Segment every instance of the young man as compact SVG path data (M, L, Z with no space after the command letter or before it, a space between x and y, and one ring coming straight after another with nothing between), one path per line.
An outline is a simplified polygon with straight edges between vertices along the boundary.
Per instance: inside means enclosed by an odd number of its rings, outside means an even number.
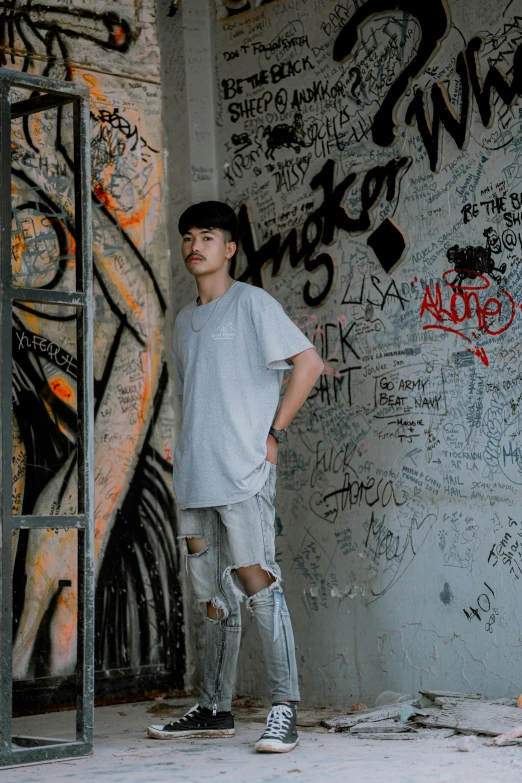
M177 391L182 399L181 427L174 457L174 486L180 511L179 528L196 597L206 609L205 671L198 704L180 719L164 726L150 726L147 733L156 738L231 736L235 733L231 704L241 633L240 599L244 598L258 625L262 650L272 691L272 706L264 733L255 746L258 752L288 752L297 745L296 704L300 700L292 627L281 584L281 571L275 560L274 502L278 448L286 439L286 429L306 399L323 369L323 362L310 342L286 315L279 303L262 289L233 280L228 273L229 261L236 251L237 220L234 211L224 203L210 201L190 206L179 219L184 263L197 282L198 298L180 311L175 321L173 349ZM294 366L282 403L278 404L284 368L290 368Z

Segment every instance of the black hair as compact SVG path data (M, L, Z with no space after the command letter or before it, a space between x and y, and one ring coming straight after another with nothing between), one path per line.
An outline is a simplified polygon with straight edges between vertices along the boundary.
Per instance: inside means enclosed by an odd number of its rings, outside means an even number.
M237 241L238 223L237 217L233 209L228 205L222 202L216 201L206 201L189 206L183 213L179 219L178 226L179 232L182 236L192 228L205 229L217 229L224 233L226 241Z

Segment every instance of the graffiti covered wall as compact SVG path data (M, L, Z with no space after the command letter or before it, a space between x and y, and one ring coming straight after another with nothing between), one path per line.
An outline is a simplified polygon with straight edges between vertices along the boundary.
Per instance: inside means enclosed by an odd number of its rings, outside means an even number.
M223 195L240 212L242 248L233 275L271 292L315 344L325 361L325 373L291 428L290 441L279 453L277 542L295 625L303 698L309 703L347 704L350 699L367 701L384 689L412 692L422 686L477 691L497 697L517 692L511 677L521 663L518 605L522 588L522 424L520 403L522 396L522 170L521 165L522 3L516 0L493 4L477 1L415 3L410 0L275 0L264 3L216 1L218 19L216 112ZM266 692L254 635L247 626L239 687L244 692Z
M170 474L172 415L167 396L168 375L164 352L165 320L169 288L159 62L154 3L126 0L72 4L58 1L54 4L0 3L1 66L86 84L91 90L91 140L95 299L95 401L96 670L142 677L142 688L154 687L154 677L167 673L169 685L182 684L184 654L176 546L173 533L174 509ZM13 309L14 370L13 391L15 422L13 466L13 503L17 513L68 513L76 510L76 338L73 314L67 309L21 305ZM71 111L66 106L12 122L13 273L16 284L73 290L75 253ZM74 531L21 531L14 541L14 678L19 681L73 674L76 657L76 536Z

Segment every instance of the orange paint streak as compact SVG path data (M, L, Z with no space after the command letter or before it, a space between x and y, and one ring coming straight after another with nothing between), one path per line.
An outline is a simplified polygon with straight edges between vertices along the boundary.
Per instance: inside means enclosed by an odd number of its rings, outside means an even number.
M69 250L69 254L73 256L76 256L76 243L74 238L71 233L67 230L67 238Z
M110 264L106 263L105 268L106 273L110 278L116 288L120 293L131 310L139 318L141 315L141 309L131 294L124 286L122 282L113 271Z
M73 389L66 379L63 377L54 377L49 383L49 385L54 394L68 404L73 406L75 403L75 394Z
M59 628L59 642L63 649L68 650L72 648L77 631L77 592L71 588L66 588L68 592L67 597L63 593L59 596L58 603L58 610L62 609L61 615L63 618L63 608L67 609L67 613L71 618L69 622L61 622Z
M20 273L22 266L22 256L27 247L24 237L22 232L12 235L12 272L16 274Z
M121 471L122 480L112 487L111 496L111 501L108 507L103 509L103 513L95 522L94 545L96 563L97 561L106 523L106 519L111 517L114 508L120 501L124 486L124 480L127 466L133 457L142 427L140 423L147 420L147 411L152 402L152 393L151 378L157 377L158 369L161 359L161 330L157 324L154 336L150 342L155 349L144 384L141 395L140 406L137 418L137 425L133 440L127 441L125 452L125 471Z
M107 208L113 208L112 200L109 195L105 190L103 186L99 183L93 183L93 191L97 199L103 203Z
M153 176L154 184L147 189L147 194L135 200L135 211L122 211L118 209L119 205L118 199L111 195L110 191L111 181L114 171L114 165L106 165L104 168L103 181L93 183L93 190L96 196L113 215L118 221L122 229L130 231L130 235L134 234L133 229L138 229L151 231L159 216L159 210L154 208L154 193L157 189L163 175L161 157L157 156L154 161L155 168ZM91 74L79 72L79 76L88 84L92 102L111 106L114 102L100 87L96 78ZM153 218L149 225L146 225L149 212L153 212ZM142 241L142 235L132 237L138 241ZM75 69L71 69L71 74L76 73Z
M124 38L125 34L122 28L120 27L114 27L112 31L113 36L116 43L120 44Z
M19 311L17 314L25 323L28 328L35 334L39 334L39 317L31 313ZM24 303L29 307L34 306L34 303L27 302L29 303Z
M151 194L149 193L142 209L136 213L123 216L119 216L119 221L122 228L125 229L132 227L138 227L142 225L145 220L151 201Z

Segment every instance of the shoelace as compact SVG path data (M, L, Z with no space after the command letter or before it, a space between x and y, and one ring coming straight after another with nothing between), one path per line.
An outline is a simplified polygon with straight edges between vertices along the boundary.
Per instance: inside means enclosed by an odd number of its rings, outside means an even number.
M175 723L180 723L187 720L190 716L199 711L200 707L199 703L196 703L187 713L171 725L175 725Z
M279 739L284 736L288 728L291 719L293 715L293 711L290 706L282 704L273 706L267 718L267 728L264 733L264 737L272 739Z

